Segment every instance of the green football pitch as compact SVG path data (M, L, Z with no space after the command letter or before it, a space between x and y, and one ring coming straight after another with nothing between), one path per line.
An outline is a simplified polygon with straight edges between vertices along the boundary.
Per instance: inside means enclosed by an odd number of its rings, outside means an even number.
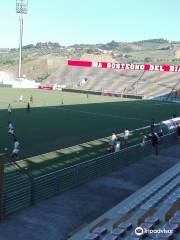
M122 133L126 127L132 130L147 126L152 118L159 122L171 118L171 113L175 111L180 116L180 104L154 101L148 101L132 100L101 96L72 93L57 91L47 91L35 89L6 89L4 88L0 90L0 137L1 135L0 148L2 153L7 148L6 158L10 157L13 146L13 140L12 136L8 135L8 122L10 119L16 130L16 134L21 146L20 155L20 159L26 159L18 163L23 167L26 167L36 175L37 175L63 168L82 161L87 160L106 153L107 140L105 137L110 136L113 132L118 133ZM138 134L133 134L130 138L131 145L140 141L145 130L143 130ZM27 103L31 95L33 96L33 104L31 104L31 111L27 112ZM12 105L12 114L8 114L7 107L9 103ZM23 102L19 102L20 95L23 95ZM100 140L93 141L95 138Z

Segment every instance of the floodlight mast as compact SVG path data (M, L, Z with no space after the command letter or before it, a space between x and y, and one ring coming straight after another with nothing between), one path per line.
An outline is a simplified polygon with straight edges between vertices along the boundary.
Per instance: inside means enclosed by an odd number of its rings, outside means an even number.
M20 23L19 28L20 31L19 36L19 60L18 77L20 81L21 78L22 61L22 51L23 29L23 15L26 14L27 14L28 10L28 0L16 0L16 13L19 14L19 25Z

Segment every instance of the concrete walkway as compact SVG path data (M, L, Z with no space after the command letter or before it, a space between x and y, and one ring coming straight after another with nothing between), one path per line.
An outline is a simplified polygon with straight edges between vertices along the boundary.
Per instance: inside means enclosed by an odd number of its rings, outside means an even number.
M110 175L97 179L89 183L58 196L42 202L34 207L29 208L8 217L4 223L0 225L0 240L63 240L67 239L69 234L83 224L88 224L108 210L110 209L143 186L166 170L180 161L180 145L176 145L162 151L159 156L150 156L133 164L115 172Z

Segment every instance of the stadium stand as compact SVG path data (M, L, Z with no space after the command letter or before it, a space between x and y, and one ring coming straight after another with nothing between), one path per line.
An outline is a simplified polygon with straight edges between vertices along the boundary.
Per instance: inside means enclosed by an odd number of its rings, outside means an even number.
M172 72L145 72L141 70L121 70L121 71L113 69L88 68L82 67L76 67L64 66L54 73L51 79L45 80L45 83L54 83L67 86L67 88L72 88L84 90L96 91L100 91L103 89L109 91L123 92L126 94L135 94L142 95L146 97L154 97L166 95L170 93L179 80L179 74ZM86 83L81 86L78 86L79 81L87 77Z
M138 239L152 239L156 240L161 239L166 240L175 239L179 239L180 235L180 162L155 179L112 209L96 220L71 238L71 240L77 240L81 239L88 240L116 240L123 239L127 240ZM137 227L140 227L144 230L138 235L134 232Z

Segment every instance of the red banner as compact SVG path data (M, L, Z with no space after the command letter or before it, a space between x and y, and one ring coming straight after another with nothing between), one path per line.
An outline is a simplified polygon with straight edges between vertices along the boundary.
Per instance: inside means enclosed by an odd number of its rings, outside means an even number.
M90 67L105 68L116 69L123 70L121 69L128 70L137 70L152 71L156 71L175 72L180 72L180 66L168 65L161 65L143 64L136 64L132 63L130 64L126 63L121 63L103 62L94 62L88 61L72 60L68 60L68 64L69 66L86 67Z
M39 84L38 89L45 90L53 90L53 85L48 84L46 85L40 85Z

